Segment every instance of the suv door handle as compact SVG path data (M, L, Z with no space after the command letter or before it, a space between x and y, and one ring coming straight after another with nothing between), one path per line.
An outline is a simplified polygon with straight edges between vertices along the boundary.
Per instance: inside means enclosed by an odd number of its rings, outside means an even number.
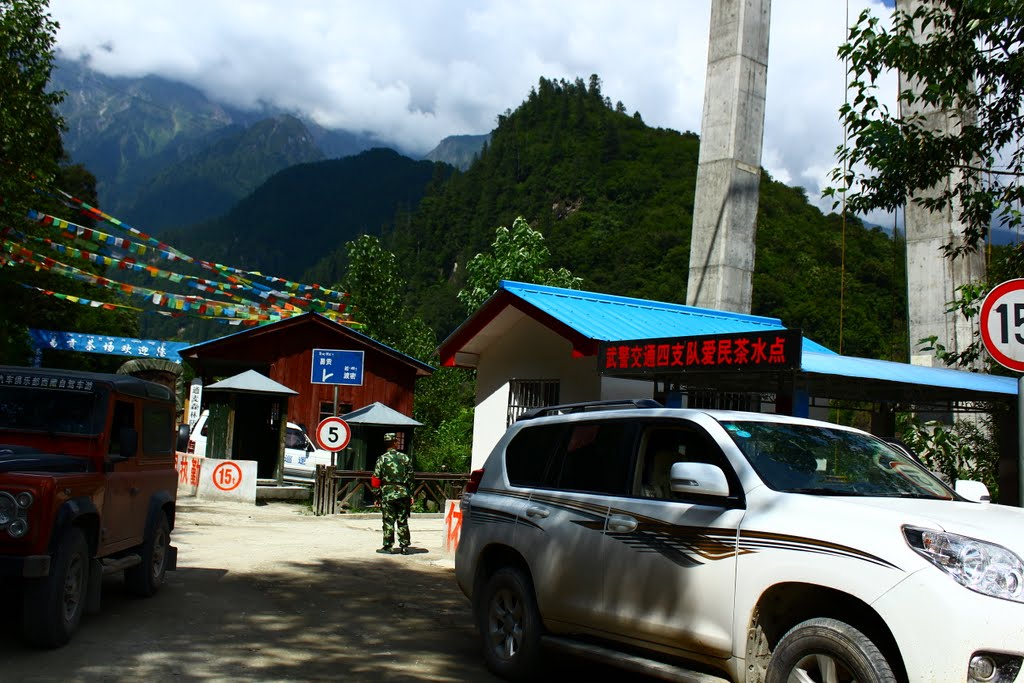
M614 532L632 532L638 527L638 523L636 519L628 516L615 514L617 515L611 515L608 519L608 530Z
M527 507L526 514L528 517L535 518L545 518L550 515L550 510L544 507L532 505Z

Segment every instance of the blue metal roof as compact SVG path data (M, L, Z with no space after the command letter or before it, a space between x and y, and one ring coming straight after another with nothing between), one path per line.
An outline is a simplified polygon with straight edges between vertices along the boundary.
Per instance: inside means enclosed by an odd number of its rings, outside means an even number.
M762 330L786 330L780 319L662 302L502 280L499 287L571 327L586 337L599 341L610 341L735 333ZM802 349L823 354L834 354L831 350L805 337Z
M1017 380L1012 378L945 368L920 366L889 361L811 352L805 346L802 358L802 368L804 372L845 377L870 379L907 384L913 384L1013 396L1017 395Z
M733 333L750 331L786 329L780 319L625 297L503 280L499 287L585 336L596 341L610 341ZM954 392L961 392L1017 396L1017 379L945 368L927 367L889 361L843 356L804 337L801 372L821 376L820 382L826 382L829 376L899 384L905 387L934 388L947 400L952 398ZM971 400L965 396L960 400Z

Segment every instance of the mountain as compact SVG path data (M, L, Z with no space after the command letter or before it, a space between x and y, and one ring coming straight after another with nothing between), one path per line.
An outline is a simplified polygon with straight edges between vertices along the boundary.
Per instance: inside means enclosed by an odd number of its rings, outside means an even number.
M369 137L324 128L279 111L248 112L217 103L192 86L153 76L139 78L107 77L89 68L86 62L57 59L50 86L67 94L59 109L67 125L62 141L72 161L85 166L96 175L100 206L126 222L155 232L167 227L185 225L219 216L276 172L291 165L354 154L373 146Z
M426 161L415 161L388 149L377 148L349 157L291 166L275 174L221 217L211 221L167 232L163 239L195 257L296 280L302 279L304 273L328 255L343 251L343 245L364 233L377 234L395 221L396 214L411 211L418 205L428 186L439 175L444 179L452 172L452 168Z
M407 300L442 338L469 315L456 298L470 259L491 246L497 226L510 226L520 214L544 235L553 266L569 268L589 290L685 303L691 226L699 141L695 133L653 128L603 97L596 75L589 82L541 79L518 108L498 116L498 126L487 136L455 136L431 152L432 157L450 159L456 167L405 158L392 150L376 149L345 158L303 163L273 172L273 167L315 152L331 134L292 118L243 115L211 103L195 91L158 79L119 80L104 95L83 90L68 99L69 148L77 162L92 153L103 188L132 186L140 213L155 222L164 210L178 213L162 238L196 257L295 279L311 278L333 287L346 271L344 244L363 232L378 235L395 256L408 283ZM753 313L776 316L821 343L849 354L903 360L907 346L903 242L854 220L822 215L800 191L762 174ZM221 207L248 183L255 188L221 216L183 227L185 219Z
M490 134L483 135L457 135L444 138L439 145L425 155L424 159L445 163L464 171L478 158L483 148L490 139Z
M59 59L52 74L51 87L67 93L59 109L67 125L63 138L65 149L73 161L85 165L97 178L100 203L112 214L123 213L143 184L165 168L192 155L223 137L254 122L257 118L212 102L195 88L157 77L129 78L107 77L89 69L85 63Z
M294 165L322 160L323 154L305 125L293 116L284 116L258 121L249 127L226 134L207 147L186 158L169 165L154 176L138 193L131 206L124 210L124 215L131 224L145 226L149 231L158 232L170 227L187 226L223 214L276 172Z

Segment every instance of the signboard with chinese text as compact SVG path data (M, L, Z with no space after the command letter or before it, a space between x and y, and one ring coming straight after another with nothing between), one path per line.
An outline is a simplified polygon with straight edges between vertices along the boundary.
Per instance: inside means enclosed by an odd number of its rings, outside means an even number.
M312 349L311 383L359 386L363 385L363 370L364 352L360 351L329 349Z
M798 369L801 363L802 333L798 330L773 330L714 335L604 342L600 344L598 355L598 369L600 374L617 375L638 375L671 372L697 372L743 370L787 370Z
M39 329L29 329L30 337L36 348L127 356L162 359L177 363L181 362L179 352L193 344L182 342L173 342L117 337L102 335L55 331Z
M201 413L202 395L203 391L202 380L198 378L194 378L190 385L188 416L188 423L190 427L194 427L199 418Z

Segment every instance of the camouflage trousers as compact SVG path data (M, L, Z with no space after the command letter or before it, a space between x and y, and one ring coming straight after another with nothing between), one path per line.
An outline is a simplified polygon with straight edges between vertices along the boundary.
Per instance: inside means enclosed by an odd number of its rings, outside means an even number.
M396 500L382 501L381 506L383 530L383 546L388 547L393 546L396 529L399 547L408 547L411 541L408 522L411 504L409 498L402 498Z

